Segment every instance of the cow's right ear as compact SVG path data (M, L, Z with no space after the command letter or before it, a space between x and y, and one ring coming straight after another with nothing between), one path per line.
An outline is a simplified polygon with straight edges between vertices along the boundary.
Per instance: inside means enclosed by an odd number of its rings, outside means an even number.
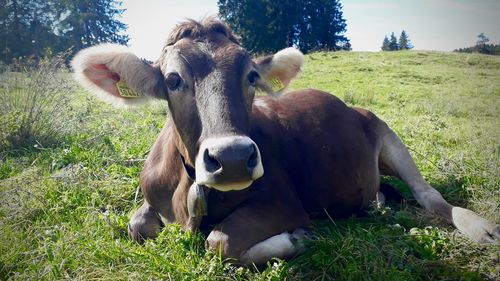
M75 78L85 89L106 101L115 105L130 105L144 102L150 97L164 98L166 96L163 85L163 77L159 67L147 63L130 52L127 47L119 45L107 44L87 48L81 51L75 56L71 63L74 73Z

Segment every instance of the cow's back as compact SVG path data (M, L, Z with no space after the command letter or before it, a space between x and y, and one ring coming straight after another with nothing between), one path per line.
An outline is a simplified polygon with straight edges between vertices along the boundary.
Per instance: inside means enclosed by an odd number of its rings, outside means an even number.
M289 93L279 99L261 98L255 102L252 136L261 150L264 167L279 163L284 169L309 214L324 214L324 208L333 216L345 216L361 210L373 199L378 188L379 178L376 156L377 140L374 129L379 120L372 113L359 109L353 109L345 105L342 101L328 93L315 90L302 90ZM265 174L264 176L273 177L274 175Z

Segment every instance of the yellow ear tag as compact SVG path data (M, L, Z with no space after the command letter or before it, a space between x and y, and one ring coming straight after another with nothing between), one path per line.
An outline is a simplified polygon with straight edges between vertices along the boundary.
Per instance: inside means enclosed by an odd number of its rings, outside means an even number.
M121 97L126 98L138 98L141 96L138 94L127 86L127 84L122 80L120 80L116 85L118 90Z
M285 89L285 87L283 83L279 78L275 77L270 77L270 79L271 87L274 93L279 92L280 92Z

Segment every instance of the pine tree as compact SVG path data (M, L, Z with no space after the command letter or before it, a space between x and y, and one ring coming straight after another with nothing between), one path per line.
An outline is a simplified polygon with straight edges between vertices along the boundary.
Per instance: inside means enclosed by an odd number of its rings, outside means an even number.
M389 48L390 51L395 51L399 50L399 47L397 38L394 33L395 32L392 32L390 37Z
M13 0L7 1L3 0L0 10L1 15L0 20L1 29L0 34L0 53L2 53L1 61L8 62L12 59L27 55L33 55L38 59L42 54L43 50L50 46L55 40L55 36L52 32L51 23L54 16L51 11L55 6L53 1L29 0Z
M348 39L344 35L346 24L341 11L342 7L339 0L319 0L315 1L305 0L219 0L218 3L220 16L235 32L241 36L243 45L248 49L254 52L274 52L285 47L296 45L304 52L318 49L341 50L339 49L350 50L351 46Z
M316 50L350 50L351 47L348 39L343 34L346 30L346 23L342 15L342 6L338 0L318 0L314 1L302 1L304 8L302 22L300 23L298 41L299 48L304 52Z
M79 49L100 43L111 42L121 44L126 44L129 39L127 35L120 34L121 31L125 30L127 26L123 23L115 19L115 17L121 15L124 10L119 8L121 2L114 0L94 0L90 1L84 0L74 0L68 2L66 8L70 14L59 24L65 25L69 27L64 34L66 43L69 43L67 47L73 46L74 48Z
M413 47L406 32L403 30L401 33L399 40L399 49L402 50L412 49Z
M33 56L37 59L42 56L64 51L70 48L76 51L84 47L103 42L112 42L125 45L128 41L128 37L120 33L127 27L114 18L122 13L124 9L118 9L122 2L115 0L91 0L87 1L79 0L0 0L0 60L9 63L15 58L27 56Z
M253 52L272 52L287 46L291 46L296 36L297 23L300 17L298 6L297 7L298 0L287 0L274 4L270 1L253 1L219 0L218 3L220 15L237 34L241 36L243 45Z
M387 34L384 38L383 42L382 47L381 46L382 51L389 51L390 49L390 42L387 36Z

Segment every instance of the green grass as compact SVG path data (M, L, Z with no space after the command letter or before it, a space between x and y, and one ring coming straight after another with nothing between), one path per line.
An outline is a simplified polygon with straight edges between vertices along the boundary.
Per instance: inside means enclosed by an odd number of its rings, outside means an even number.
M168 116L165 103L128 110L114 109L77 89L70 93L73 118L63 120L57 141L41 144L27 138L21 145L11 144L0 151L0 278L17 280L90 279L243 280L494 280L500 279L499 246L473 244L446 223L419 208L406 187L394 178L383 179L399 188L407 198L404 203L372 210L368 217L314 222L315 239L305 254L289 262L276 261L261 269L245 269L224 264L216 254L205 251L201 235L182 232L177 224L168 226L156 240L148 241L143 247L127 239L126 226L129 216L142 202L142 195L138 192L138 176L147 153ZM316 53L308 56L306 66L300 78L291 87L296 89L310 87L330 91L352 105L368 108L388 123L406 143L426 179L444 194L449 201L472 209L489 219L499 222L500 178L500 58L485 55L410 51L378 53ZM0 112L3 121L8 112ZM3 139L10 132L2 130Z

